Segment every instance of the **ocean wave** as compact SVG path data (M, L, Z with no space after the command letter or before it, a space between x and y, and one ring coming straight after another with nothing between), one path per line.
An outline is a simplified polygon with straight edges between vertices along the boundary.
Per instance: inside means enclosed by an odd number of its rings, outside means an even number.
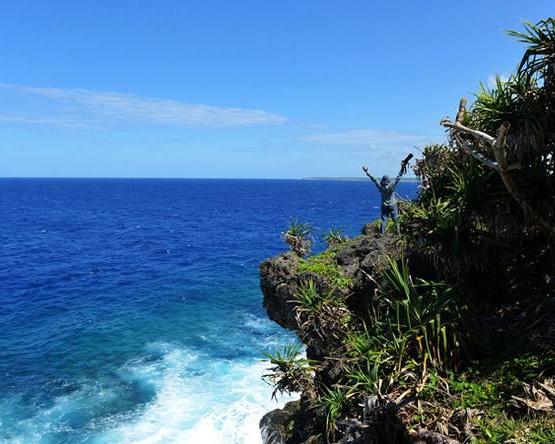
M284 397L277 402L271 400L272 389L260 378L267 364L259 361L239 362L227 360L215 360L201 354L192 353L188 348L162 344L165 351L161 360L154 362L132 362L121 369L129 378L155 387L155 396L134 419L119 424L95 438L94 443L149 443L259 444L261 440L258 423L264 413L279 406L291 398Z
M118 384L109 386L96 381L82 384L77 390L56 398L50 405L38 408L31 417L16 417L23 400L16 398L6 399L0 405L0 418L11 423L0 437L0 442L19 444L78 442L100 444L126 443L159 444L163 443L210 444L260 444L261 438L258 423L265 412L279 407L292 397L283 397L277 401L271 399L272 388L260 379L267 364L259 360L242 361L217 359L180 345L160 342L149 344L142 356L130 360L118 370ZM130 387L143 394L144 403L135 402L132 410L116 408ZM108 416L98 414L112 411Z

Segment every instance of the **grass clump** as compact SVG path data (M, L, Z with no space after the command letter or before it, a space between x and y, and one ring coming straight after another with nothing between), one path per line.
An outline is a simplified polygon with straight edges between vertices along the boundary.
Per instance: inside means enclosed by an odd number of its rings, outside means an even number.
M326 428L329 442L333 442L337 428L336 424L345 412L348 403L349 395L345 389L340 387L337 387L330 389L320 398L320 403L324 408L326 412Z
M345 275L345 274L335 260L336 253L330 250L327 250L319 255L315 255L302 260L299 264L298 270L300 273L307 272L314 273L326 279L331 286L339 288L346 288L353 284L352 279Z

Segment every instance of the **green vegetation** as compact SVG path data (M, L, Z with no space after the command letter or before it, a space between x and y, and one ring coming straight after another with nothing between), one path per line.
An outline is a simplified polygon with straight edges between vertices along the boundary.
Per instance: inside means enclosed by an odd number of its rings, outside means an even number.
M313 393L313 383L312 379L313 363L302 356L302 348L298 343L286 346L272 354L266 353L266 357L272 366L267 370L270 372L262 376L269 383L274 386L273 399L279 393L295 393L300 392L309 393Z
M314 312L320 311L326 306L342 305L341 300L334 291L333 288L324 292L320 292L317 288L313 280L308 280L308 281L301 283L299 287L299 291L295 294L296 300L303 310Z
M311 225L298 222L296 219L292 219L288 228L282 235L283 240L290 246L291 250L301 257L303 257L309 254L313 243L312 231L313 230Z
M328 346L332 344L339 344L346 331L348 331L351 319L351 315L345 304L345 300L337 293L335 288L318 290L313 280L309 280L299 285L299 290L295 295L295 300L298 304L295 309L296 319L301 337L305 343L316 343L320 341L324 343Z
M346 242L348 240L341 228L332 228L323 236L324 241L327 243L328 247L336 246Z
M345 412L348 399L347 393L342 388L334 388L329 390L319 399L326 412L326 428L328 435L328 439L334 436L337 429L336 424L337 422Z
M345 274L335 260L336 254L333 250L327 250L320 254L306 258L299 263L299 272L307 272L314 273L326 279L332 286L340 288L346 288L352 284L352 280L348 277Z
M389 258L384 268L361 262L357 275L339 264L340 250L351 246L339 230L332 230L325 237L329 248L320 254L299 260L298 275L305 280L295 296L297 321L302 341L317 351L318 362L311 366L314 382L309 389L311 399L325 410L328 443L356 434L342 426L348 419L364 425L357 433L374 433L369 440L386 435L392 419L384 414L388 407L411 435L423 429L471 443L555 443L555 331L554 327L555 225L555 18L534 24L526 23L524 32L509 32L527 46L515 73L506 80L498 79L492 89L481 85L473 104L466 110L466 100L461 100L456 119L441 122L449 130L447 143L428 145L413 169L423 185L415 202L404 203L400 218L401 235L390 229L386 235L403 253L382 253L383 244L378 244L371 254ZM278 377L282 390L306 392L295 378ZM381 415L379 420L367 420L360 404L372 398L374 417ZM280 367L276 368L280 375L287 373Z

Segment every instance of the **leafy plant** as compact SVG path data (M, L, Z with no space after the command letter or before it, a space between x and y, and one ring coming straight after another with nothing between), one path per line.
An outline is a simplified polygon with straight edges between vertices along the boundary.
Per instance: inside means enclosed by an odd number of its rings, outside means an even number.
M321 310L324 305L340 305L341 301L332 288L324 292L320 292L317 288L313 280L308 280L301 283L298 290L295 295L295 299L304 310L317 311Z
M290 249L300 256L303 257L309 254L313 243L312 230L312 225L301 223L294 219L290 222L289 228L281 234L283 239L290 247Z
M333 437L337 428L336 424L337 422L345 411L347 406L348 396L347 392L343 388L335 387L337 388L328 389L326 394L321 397L320 400L321 405L325 408L326 414L326 428L329 438Z
M270 372L263 375L263 379L275 387L271 397L275 399L277 394L288 393L297 393L301 392L310 396L315 393L312 375L314 368L314 363L301 355L301 346L297 344L286 345L282 350L278 350L274 353L265 353L265 356L272 366L267 370Z
M453 289L442 282L435 282L411 278L406 260L396 261L390 258L388 267L383 271L374 309L370 314L370 320L357 331L351 331L343 342L352 363L347 378L352 391L361 395L371 393L385 394L397 387L425 380L430 369L437 369L444 372L457 366L460 358L462 318L463 308L457 306Z
M389 325L393 326L398 336L409 335L407 343L411 351L425 366L429 364L440 369L447 369L457 364L459 360L462 338L458 330L462 328L462 312L465 308L458 305L454 296L454 289L442 282L434 282L421 279L412 280L406 260L397 261L390 259L389 267L383 273L384 282L381 289L386 298L387 311Z
M326 279L331 286L341 288L349 287L352 283L352 279L347 277L335 260L335 252L328 250L321 254L309 257L299 263L299 272L309 272L314 273Z
M299 327L301 335L306 342L311 343L319 340L327 343L328 347L331 341L340 341L345 335L349 328L350 312L346 307L344 301L333 288L325 290L318 290L313 280L309 280L300 284L298 292L295 295L295 301L299 305L295 308L297 324Z
M327 243L328 247L339 245L346 242L348 238L344 234L343 229L339 228L332 228L323 236L325 242Z

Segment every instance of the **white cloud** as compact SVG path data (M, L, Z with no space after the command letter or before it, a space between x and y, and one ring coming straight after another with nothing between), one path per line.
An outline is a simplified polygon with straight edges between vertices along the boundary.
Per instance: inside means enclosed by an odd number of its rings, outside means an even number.
M386 148L402 146L409 146L420 145L437 141L437 137L426 136L422 135L393 131L388 131L373 129L352 129L339 132L332 132L311 134L302 136L303 140L320 144L339 145L362 146L379 148L382 147Z
M114 122L126 122L193 127L229 127L267 125L279 125L285 123L287 119L279 115L260 110L237 108L229 108L198 104L193 104L172 100L143 97L125 94L106 92L99 92L79 89L42 88L11 84L0 83L0 94L17 96L24 99L23 106L19 100L12 101L14 109L4 109L0 114L0 121L70 125L75 124L81 126L104 124Z

